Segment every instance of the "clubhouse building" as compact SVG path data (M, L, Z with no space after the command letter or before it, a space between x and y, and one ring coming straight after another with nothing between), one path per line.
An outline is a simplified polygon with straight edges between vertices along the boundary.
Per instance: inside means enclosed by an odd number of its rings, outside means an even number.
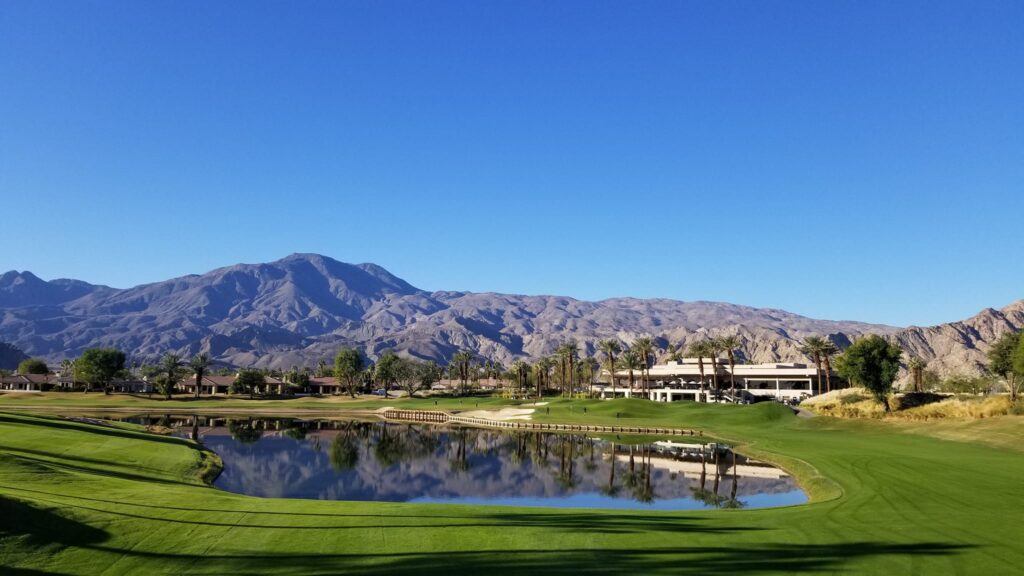
M797 400L813 395L819 384L816 368L796 363L736 364L734 373L730 373L728 362L717 359L717 371L709 358L703 360L704 378L703 394L701 390L701 367L697 358L686 358L681 361L674 361L652 366L647 376L641 375L639 370L633 370L633 386L629 386L629 370L616 370L613 383L593 385L592 392L602 398L625 397L646 397L652 401L669 402L682 400L701 401L750 401L768 397L784 400ZM716 374L720 394L718 399L714 398L713 382ZM731 380L735 380L736 398L730 397Z

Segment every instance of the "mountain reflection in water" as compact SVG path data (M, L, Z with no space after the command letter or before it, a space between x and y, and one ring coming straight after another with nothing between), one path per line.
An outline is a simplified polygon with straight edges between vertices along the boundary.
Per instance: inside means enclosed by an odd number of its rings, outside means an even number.
M787 473L773 466L731 452L665 441L646 444L633 444L578 435L373 422L255 418L173 417L134 417L135 422L175 427L188 436L198 434L203 443L222 457L225 469L214 484L220 489L254 496L343 500L463 503L531 506L677 510L684 509L781 506L806 502L806 496Z

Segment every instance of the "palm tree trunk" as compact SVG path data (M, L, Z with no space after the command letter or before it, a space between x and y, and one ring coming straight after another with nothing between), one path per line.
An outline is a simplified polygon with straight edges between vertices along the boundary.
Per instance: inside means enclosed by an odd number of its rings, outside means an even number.
M735 380L734 374L735 360L735 355L731 352L729 353L730 375L730 395L735 403Z

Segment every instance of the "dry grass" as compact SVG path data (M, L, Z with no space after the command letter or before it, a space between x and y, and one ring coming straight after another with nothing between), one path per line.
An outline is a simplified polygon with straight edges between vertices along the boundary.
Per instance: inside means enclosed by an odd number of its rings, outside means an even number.
M1012 404L1007 396L989 396L987 397L955 397L939 402L904 410L900 410L893 413L894 417L912 420L926 420L956 418L969 419L988 418L1010 414Z
M1007 396L963 396L951 397L921 405L917 404L917 398L911 406L905 407L903 396L893 396L889 402L892 411L887 413L883 405L861 388L853 388L847 390L837 391L807 400L801 405L818 414L843 418L866 418L917 421L952 419L977 419L1023 413L1024 407L1021 402L1013 405Z

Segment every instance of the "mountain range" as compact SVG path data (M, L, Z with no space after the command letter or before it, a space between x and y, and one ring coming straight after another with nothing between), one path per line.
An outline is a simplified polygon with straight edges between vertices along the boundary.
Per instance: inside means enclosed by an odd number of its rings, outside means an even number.
M348 264L317 254L295 254L274 262L228 266L205 273L122 289L63 279L45 281L28 272L8 272L0 276L0 341L10 342L28 354L54 361L77 355L91 346L115 346L141 362L152 361L168 350L188 355L204 350L220 363L235 366L287 367L331 359L340 346L358 347L372 358L387 350L442 362L462 348L507 364L517 358L533 359L552 353L561 341L573 337L580 345L581 353L594 354L598 340L615 337L627 343L639 335L651 335L662 349L725 334L738 335L743 343L740 355L749 361L807 361L799 352L799 341L810 334L826 335L842 347L858 336L873 332L890 338L943 374L980 371L989 342L1004 332L1024 328L1024 300L1000 310L989 309L966 321L925 328L904 328L851 321L816 320L784 311L716 302L621 298L591 302L565 297L421 290L374 264Z

